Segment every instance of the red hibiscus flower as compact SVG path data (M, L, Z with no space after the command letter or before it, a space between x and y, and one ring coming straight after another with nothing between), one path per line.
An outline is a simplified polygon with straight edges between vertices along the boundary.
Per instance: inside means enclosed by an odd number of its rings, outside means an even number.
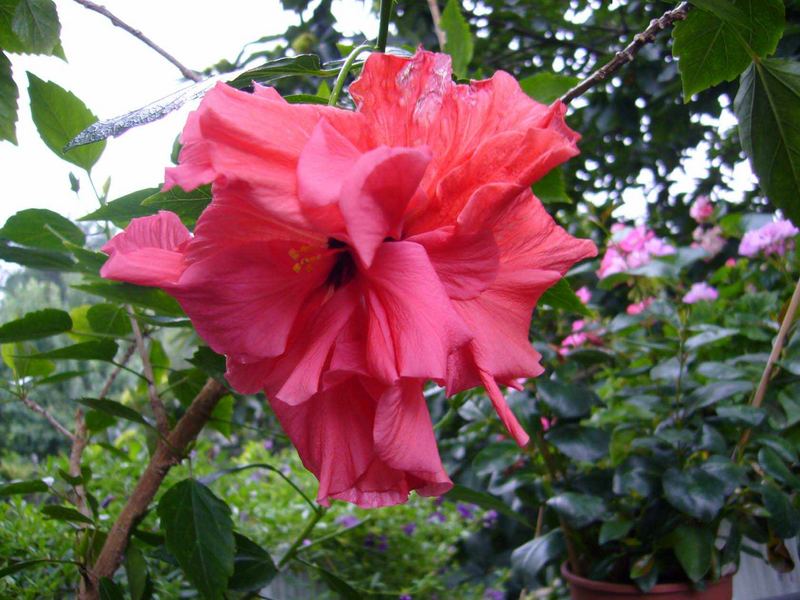
M540 295L577 261L597 253L591 241L575 239L554 223L531 192L530 185L576 152L577 135L565 126L563 103L543 107L526 96L512 77L500 71L490 79L459 86L452 82L449 56L420 51L412 59L373 53L351 90L357 111L286 103L273 89L257 86L251 95L221 84L208 93L185 127L179 166L167 170L166 186L190 189L211 182L213 199L191 235L172 212L138 219L103 248L111 256L101 271L103 277L163 288L180 302L205 342L227 358L229 383L244 394L263 390L305 464L320 480L318 500L343 499L366 507L405 502L410 491L439 496L453 485L442 468L422 388L429 379L444 385L451 394L482 384L503 422L518 444L529 439L508 407L498 386L540 374L539 356L527 339L531 313Z

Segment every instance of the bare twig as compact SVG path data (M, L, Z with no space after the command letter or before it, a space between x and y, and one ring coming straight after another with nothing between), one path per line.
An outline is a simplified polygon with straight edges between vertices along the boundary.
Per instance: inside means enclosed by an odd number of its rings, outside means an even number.
M783 349L788 332L795 319L796 312L800 306L800 280L799 278L785 313L778 333L774 341L772 349L767 361L758 386L749 404L757 408L762 405L775 365L779 358ZM747 428L742 434L734 452L734 457L741 455L750 438L751 429Z
M116 26L126 31L155 51L176 67L178 68L182 75L186 78L196 82L200 81L202 78L198 73L188 68L181 63L174 57L152 41L141 32L124 22L109 11L103 6L95 3L89 0L74 0L79 4L106 17Z
M97 600L99 596L98 581L104 577L111 577L121 563L132 531L147 511L149 506L165 477L172 467L180 462L188 446L198 435L209 420L214 409L221 397L225 395L227 389L213 379L209 379L169 435L166 443L159 444L145 470L117 519L111 527L97 561L87 574L86 590L80 600Z
M444 52L446 41L446 34L441 28L440 24L441 18L441 14L436 0L428 0L429 9L431 14L434 29L438 42L440 51Z
M21 395L21 400L28 408L44 417L55 429L71 440L74 440L75 436L61 423L42 406L25 395Z
M108 395L113 384L125 365L126 366L136 349L136 343L130 344L124 355L117 365L115 369L111 372L103 386L97 398L104 398Z
M144 375L147 381L148 393L150 404L155 417L158 430L162 436L166 437L170 430L169 421L165 408L159 396L156 386L155 378L152 366L141 329L131 306L126 307L128 312L133 332L135 337L137 350L143 365Z
M639 51L645 45L654 41L658 33L671 26L677 21L685 19L690 7L689 2L683 1L677 7L666 12L660 18L652 20L647 28L642 32L635 35L632 42L622 50L616 53L613 59L599 68L561 97L561 101L567 104L584 93L628 63L632 62Z

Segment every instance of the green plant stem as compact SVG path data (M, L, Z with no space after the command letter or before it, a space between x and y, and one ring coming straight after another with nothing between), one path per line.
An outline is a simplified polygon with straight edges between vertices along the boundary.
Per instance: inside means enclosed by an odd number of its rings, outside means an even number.
M369 44L362 44L351 51L339 72L332 91L329 97L328 104L330 106L334 106L336 105L349 73L355 61L359 55L365 51L371 50L374 48Z
M290 547L280 560L278 564L278 568L282 568L287 562L293 558L304 539L306 539L313 529L326 513L326 509L323 507L319 507L312 515L303 531L300 533Z
M392 5L393 0L381 0L380 5L380 20L378 37L376 47L379 52L385 52L388 36L388 29Z

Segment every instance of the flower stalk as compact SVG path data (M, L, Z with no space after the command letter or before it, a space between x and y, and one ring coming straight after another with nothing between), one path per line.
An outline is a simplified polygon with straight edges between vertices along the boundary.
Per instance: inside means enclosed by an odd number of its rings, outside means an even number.
M379 52L385 52L388 36L388 28L393 0L381 0L380 5L380 13L379 30L376 47Z

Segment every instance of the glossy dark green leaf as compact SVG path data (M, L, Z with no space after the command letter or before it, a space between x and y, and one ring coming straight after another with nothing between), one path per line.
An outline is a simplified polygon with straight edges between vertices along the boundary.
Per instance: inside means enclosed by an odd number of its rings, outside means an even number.
M47 505L41 508L41 512L50 519L79 523L93 524L92 519L86 516L72 507L61 505Z
M685 344L685 349L691 351L709 344L717 342L728 338L739 333L739 329L733 329L707 325L701 332L688 338Z
M277 575L278 571L269 553L260 546L242 534L234 533L235 544L234 571L228 583L229 589L241 592L257 591L264 587Z
M118 402L105 398L80 398L77 402L92 409L106 414L115 417L150 427L150 425L139 412Z
M12 29L17 38L21 42L27 53L40 54L52 54L59 43L60 25L55 4L52 0L19 0L12 21Z
M210 186L202 186L187 192L177 186L165 192L156 192L142 201L142 206L152 210L166 210L176 213L185 223L194 223L211 201L211 195Z
M566 546L563 535L560 529L553 529L547 533L539 536L517 548L511 553L511 563L513 570L521 575L527 586L541 586L540 575L546 566L563 560L566 552Z
M707 384L699 387L692 391L688 398L688 402L693 411L710 406L722 400L742 394L751 392L753 388L753 383L748 381L721 381Z
M47 485L41 480L27 480L0 485L0 497L15 495L36 493L47 492L49 489Z
M698 582L703 579L711 566L712 552L714 537L713 533L707 528L697 526L681 525L675 531L676 542L674 546L674 552L680 564L691 581Z
M692 469L681 471L675 468L670 468L664 474L662 481L665 497L675 508L689 515L702 521L708 522L715 518L724 505L725 500L724 491L717 478L699 469Z
M448 0L441 15L440 26L445 35L445 45L442 50L451 56L454 75L458 78L465 78L469 64L472 60L474 45L469 25L462 14L460 0Z
M621 496L630 495L641 497L648 497L654 494L657 489L660 478L660 469L652 460L643 456L633 455L626 458L614 471L612 487L614 493Z
M769 519L773 530L777 535L784 539L792 538L800 532L800 511L794 507L788 495L773 484L767 483L762 486L761 492L764 505L770 515Z
M531 528L531 524L525 516L518 513L511 508L501 499L486 492L476 490L456 483L453 487L444 497L448 501L455 502L460 501L475 504L487 510L494 510L512 519L527 528Z
M592 407L599 403L599 399L595 393L585 387L575 384L570 384L559 381L543 379L537 382L537 398L551 409L556 416L566 419L579 419L589 416Z
M73 94L54 83L45 81L28 72L30 104L32 117L40 136L45 143L58 157L89 171L97 161L105 148L105 141L99 142L64 152L65 145L78 133L97 120L95 116L80 99Z
M703 424L697 449L706 450L713 453L724 453L727 448L726 441L720 432L709 424Z
M778 481L790 485L800 491L800 478L793 474L778 454L768 447L762 447L758 453L758 460L759 464L766 474Z
M199 592L208 600L222 600L230 577L234 572L235 542L230 508L207 487L193 479L186 479L175 484L162 496L157 509L166 538L166 547L175 558L188 578Z
M588 316L592 315L591 311L581 302L566 279L562 278L557 283L546 290L539 300L539 304L568 311L574 313Z
M571 492L566 492L547 499L547 505L555 510L561 515L573 526L580 529L600 519L606 513L606 507L602 498L586 494Z
M96 333L117 336L121 337L129 335L132 331L130 320L128 313L122 306L113 304L98 304L89 308L86 315L91 329Z
M718 455L709 457L706 461L699 466L700 469L718 480L724 496L730 495L740 486L745 484L747 480L747 476L746 469L725 456Z
M51 250L64 250L63 239L82 246L85 241L85 236L82 230L68 219L51 210L33 208L20 211L8 218L4 226L0 230L0 238L4 238L20 245Z
M800 222L800 134L800 62L778 59L766 59L755 63L743 74L734 104L739 123L740 141L761 186L771 202L795 222Z
M764 409L751 406L741 405L735 406L717 406L716 411L717 415L722 419L736 424L751 427L757 427L763 423L766 418L766 413Z
M635 524L631 520L618 516L603 522L600 531L598 541L601 545L617 540L627 535Z
M732 0L734 9L748 15L749 29L733 23L704 10L691 10L684 21L677 23L673 30L673 55L678 58L685 100L689 100L692 95L724 81L732 81L751 64L751 51L761 57L773 53L783 33L784 23L784 8L782 0Z
M754 443L770 449L786 462L793 463L798 462L798 455L797 450L794 445L788 440L775 435L760 435L753 439Z
M492 442L480 450L475 456L472 461L473 467L478 475L484 475L502 472L519 459L520 455L520 449L514 440L503 440L498 442Z
M113 361L118 349L117 345L113 340L104 339L84 342L32 355L27 357L33 359L67 360L67 359L80 360L97 360L109 362Z
M11 63L5 53L0 52L0 140L6 140L11 142L17 144L16 132L18 89L12 75Z
M145 188L110 201L98 209L79 218L78 221L110 221L119 227L126 227L131 219L151 215L157 213L158 207L143 206L141 202L159 192L159 188Z
M55 309L45 309L28 313L19 319L5 323L0 328L0 343L5 343L43 338L66 332L72 330L72 321L68 313Z
M83 284L72 286L76 289L114 301L122 303L128 303L145 308L149 308L163 315L176 317L185 316L179 304L171 297L162 291L154 288L137 286L130 284L99 280L92 283Z
M599 460L608 455L610 437L608 433L600 429L575 425L556 425L547 432L546 439L565 455L574 460L591 462Z
M543 71L527 77L520 80L519 83L523 91L529 96L541 103L545 104L549 104L562 96L579 82L580 78Z

